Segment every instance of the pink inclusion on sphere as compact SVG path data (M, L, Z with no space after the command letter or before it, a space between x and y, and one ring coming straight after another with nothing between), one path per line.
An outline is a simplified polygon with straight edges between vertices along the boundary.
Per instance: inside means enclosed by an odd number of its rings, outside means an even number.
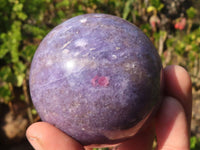
M109 83L109 78L104 76L98 76L96 75L91 81L93 86L99 86L97 85L107 87Z

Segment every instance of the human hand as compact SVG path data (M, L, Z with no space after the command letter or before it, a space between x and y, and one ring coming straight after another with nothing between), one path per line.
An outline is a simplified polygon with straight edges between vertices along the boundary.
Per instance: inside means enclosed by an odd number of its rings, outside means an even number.
M191 82L190 78L188 74L182 67L178 66L169 66L164 69L164 95L163 102L155 118L149 126L141 132L132 138L120 144L117 148L117 150L151 150L153 141L156 134L157 142L157 150L189 150L190 125L191 119L192 101ZM33 146L37 150L53 150L57 149L62 150L80 150L89 149L88 147L84 147L76 141L65 134L58 129L51 125L47 123L43 122L39 122L31 125L27 130L27 137L29 141Z

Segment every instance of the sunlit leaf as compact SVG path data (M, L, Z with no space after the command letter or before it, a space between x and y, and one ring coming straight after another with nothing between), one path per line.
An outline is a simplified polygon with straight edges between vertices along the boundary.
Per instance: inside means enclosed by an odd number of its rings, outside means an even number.
M156 8L154 6L150 6L147 8L147 12L151 12L155 10Z

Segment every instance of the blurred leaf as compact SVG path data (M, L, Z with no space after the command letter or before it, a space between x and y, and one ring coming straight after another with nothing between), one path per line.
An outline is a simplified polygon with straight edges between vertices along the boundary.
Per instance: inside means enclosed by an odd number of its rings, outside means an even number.
M153 6L149 6L147 9L147 11L148 13L154 11L156 8Z
M16 62L13 66L13 68L16 74L19 74L24 73L24 72L26 68L25 64L24 64L20 61Z
M161 11L164 6L165 5L161 3L160 0L150 0L150 4L152 4L148 7L150 7L149 10L150 8L149 12L150 10L153 11L154 10ZM148 10L147 9L147 11L148 11Z
M192 19L196 16L197 12L197 10L193 7L189 7L191 8L187 9L186 14L187 12L187 16L191 19Z
M23 28L25 31L25 32L30 34L39 39L41 39L46 35L48 31L46 31L43 29L33 25L27 24L26 23L23 27Z
M23 4L21 3L15 3L13 7L13 11L15 12L19 12L22 11L23 7Z
M68 0L63 0L60 2L56 3L56 8L67 7L69 7L70 1Z
M160 0L150 0L150 4L156 8L160 8L159 7L161 3Z
M161 37L165 37L167 34L167 32L163 30L160 30L160 35Z
M15 0L7 0L11 3L15 3L17 1Z
M20 61L17 62L13 65L14 73L16 80L15 81L15 85L19 87L22 86L23 81L25 77L25 75L26 65L24 64Z
M16 82L16 86L18 87L22 86L24 78L25 78L25 74L20 74L16 76L17 81Z
M36 50L37 46L38 45L29 45L27 46L21 51L20 56L26 60L28 61L26 62L30 62Z
M25 97L24 94L21 94L20 96L20 100L25 101Z
M2 44L0 46L0 59L4 57L9 51L9 45L10 47L9 42L7 42L9 39L8 35L4 33L3 32L0 36L1 41L2 39Z
M1 46L0 44L0 51L2 55L3 56L0 56L1 57L4 57L6 53L10 52L12 58L11 61L13 62L17 62L19 58L18 57L19 53L18 55L18 48L20 44L21 38L21 22L17 21L16 21L12 24L11 29L8 33L4 33L0 35L2 36L0 37L3 43L2 44Z
M0 59L1 59L7 54L9 50L8 49L0 48Z
M23 21L26 19L27 19L27 15L26 14L22 12L18 12L17 15L19 18L20 19Z
M12 74L11 68L9 66L5 66L1 68L0 71L0 79L3 81L8 81L9 76Z
M20 87L22 84L25 77L26 65L24 64L20 61L19 61L13 64L14 73L13 76L15 76L15 79L13 84L16 86Z
M200 148L200 138L198 138L194 136L193 135L190 139L190 150L199 150Z
M6 101L4 102L9 102L7 101L11 100L11 92L9 88L9 85L5 83L4 82L3 86L0 86L0 98L2 98Z
M167 39L167 40L166 44L168 48L169 48L173 47L175 40L174 38L171 38Z
M159 8L158 6L158 11L160 11L164 8L164 4L160 3Z
M132 6L133 8L133 2L136 0L127 0L125 4L125 6L123 12L123 19L127 19L127 18L129 14L133 9Z
M31 111L33 115L36 115L37 113L36 109L32 109Z
M196 145L197 141L197 138L195 137L191 137L190 140L190 144L191 142L190 147L192 149L194 149Z
M142 24L141 27L140 27L143 32L149 37L151 36L151 25L147 23L146 24Z

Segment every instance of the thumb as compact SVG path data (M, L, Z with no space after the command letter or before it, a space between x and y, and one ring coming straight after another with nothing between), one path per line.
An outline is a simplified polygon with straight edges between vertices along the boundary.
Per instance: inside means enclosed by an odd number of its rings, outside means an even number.
M53 150L57 149L62 150L84 150L84 148L77 142L52 125L48 124L50 123L42 122L38 122L33 124L27 129L27 130L26 134L27 138L32 145L36 150Z
M189 150L189 145L190 145L189 141L189 137L188 126L186 116L183 108L179 101L171 97L165 97L162 105L158 113L158 115L156 119L156 125L157 145L158 143L157 148L159 150Z

